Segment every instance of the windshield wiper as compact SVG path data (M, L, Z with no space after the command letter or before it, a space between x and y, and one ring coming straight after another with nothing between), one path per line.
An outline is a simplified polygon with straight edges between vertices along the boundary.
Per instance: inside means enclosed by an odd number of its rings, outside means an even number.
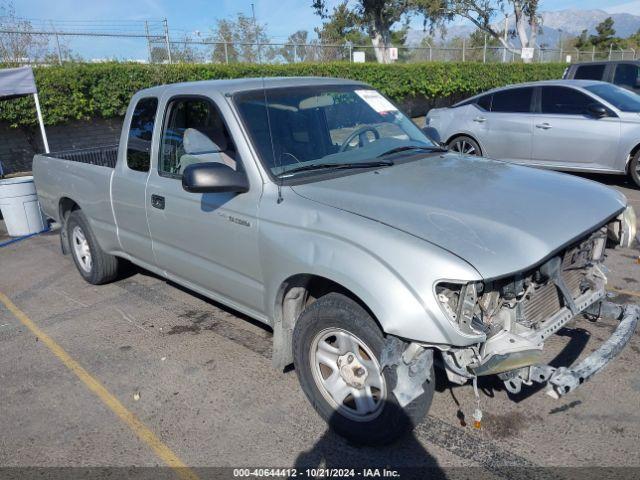
M442 147L434 146L399 146L401 147L396 147L389 150L377 156L381 157L401 152L406 151L415 150L419 150L431 152L445 152L448 150Z
M326 163L306 165L284 171L280 176L306 171L333 169L350 169L365 168L386 167L395 165L392 161L372 161L368 162L338 163Z

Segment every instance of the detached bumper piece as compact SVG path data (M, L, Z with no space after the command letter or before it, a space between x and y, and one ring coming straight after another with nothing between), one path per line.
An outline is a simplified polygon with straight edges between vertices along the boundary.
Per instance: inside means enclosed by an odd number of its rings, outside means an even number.
M619 354L629 341L634 333L640 316L640 306L631 304L619 305L605 301L594 304L583 313L600 318L613 318L621 321L610 338L605 341L599 348L575 366L555 368L548 365L538 365L530 367L529 378L528 380L547 384L547 394L557 399L569 393L588 380L602 369Z

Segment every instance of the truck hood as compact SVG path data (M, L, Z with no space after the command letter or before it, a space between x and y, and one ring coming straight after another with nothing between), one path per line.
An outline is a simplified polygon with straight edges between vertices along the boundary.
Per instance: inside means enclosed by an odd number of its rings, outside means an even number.
M322 181L293 186L294 191L305 198L383 223L446 249L469 263L485 278L495 278L532 267L553 252L597 227L623 209L626 204L626 198L614 190L594 182L569 175L510 164L483 158L447 154L438 156L433 155L373 171L362 172Z

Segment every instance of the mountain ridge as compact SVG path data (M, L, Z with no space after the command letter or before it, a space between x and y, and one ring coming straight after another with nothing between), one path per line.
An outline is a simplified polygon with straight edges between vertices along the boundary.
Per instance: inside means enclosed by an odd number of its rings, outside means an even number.
M545 11L541 12L542 22L542 32L538 37L538 44L551 48L559 44L561 35L565 39L569 36L579 36L584 29L590 34L595 34L597 25L610 16L614 21L614 28L618 37L626 38L640 30L640 16L623 12L610 13L601 9L563 9L565 10ZM468 24L449 24L446 29L443 37L440 32L436 32L435 37L437 42L450 40L454 38L467 38L475 31L475 26ZM419 45L422 39L429 36L428 32L424 32L416 29L409 29L406 42L407 45ZM504 19L494 22L494 28L503 31ZM513 30L515 26L515 20L513 14L509 18L509 29Z

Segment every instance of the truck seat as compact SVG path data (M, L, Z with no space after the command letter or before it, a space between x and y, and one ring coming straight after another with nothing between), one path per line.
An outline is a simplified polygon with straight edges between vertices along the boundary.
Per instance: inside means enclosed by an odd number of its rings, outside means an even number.
M184 154L180 156L178 168L178 173L182 174L186 166L197 163L210 162L222 163L236 170L237 164L232 156L235 152L226 151L228 144L224 135L216 135L215 137L219 142L214 142L211 137L193 128L187 128L184 133L183 142Z

